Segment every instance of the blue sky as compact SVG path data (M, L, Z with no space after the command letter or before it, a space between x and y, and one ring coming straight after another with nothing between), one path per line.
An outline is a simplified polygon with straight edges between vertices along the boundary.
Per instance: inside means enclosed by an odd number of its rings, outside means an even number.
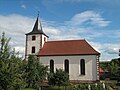
M110 0L0 0L0 33L5 32L7 36L12 38L10 43L12 48L13 47L18 51L19 51L21 55L24 55L25 37L25 33L27 33L32 30L35 21L39 10L40 18L44 31L50 37L49 40L58 40L79 39L85 39L97 50L101 52L101 61L104 60L109 60L113 58L117 58L118 56L118 51L120 48L120 0L112 0L110 3Z

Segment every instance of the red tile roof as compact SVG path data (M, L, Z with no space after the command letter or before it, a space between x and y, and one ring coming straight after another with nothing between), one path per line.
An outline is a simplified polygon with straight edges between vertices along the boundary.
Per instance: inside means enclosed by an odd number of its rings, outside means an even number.
M64 55L97 55L101 54L98 52L89 45L86 40L66 40L64 41L49 41L45 43L43 47L38 54L38 56L49 56Z
M102 73L105 71L101 68L99 68L99 72Z
M100 68L99 69L100 74L101 73L105 72L109 72L109 70L108 69Z

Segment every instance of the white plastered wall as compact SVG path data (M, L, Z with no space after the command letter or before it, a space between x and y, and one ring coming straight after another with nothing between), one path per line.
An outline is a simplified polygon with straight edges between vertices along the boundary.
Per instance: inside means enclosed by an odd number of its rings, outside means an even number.
M27 53L26 54L28 55L33 53L31 53L32 51L32 46L35 46L35 54L38 53L38 52L40 48L40 35L38 34L33 35L35 34L31 35L26 36L28 37L27 40ZM32 41L32 36L36 36L36 40Z
M44 35L42 35L42 48L45 42L44 38L46 38L46 43L47 41L47 37Z
M64 63L65 59L68 59L69 61L69 76L70 80L83 80L96 81L97 79L97 74L96 59L96 55L82 55L78 56L47 56L41 57L39 58L41 63L45 64L43 65L47 65L49 66L51 58L53 61L54 59L54 72L56 68L62 68L64 71ZM81 75L80 72L80 60L83 59L85 60L85 75Z

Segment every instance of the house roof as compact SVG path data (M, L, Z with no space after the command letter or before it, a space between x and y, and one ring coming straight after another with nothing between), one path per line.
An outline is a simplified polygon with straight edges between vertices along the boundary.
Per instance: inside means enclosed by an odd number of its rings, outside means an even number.
M35 24L32 31L26 34L26 35L39 34L43 34L48 37L43 31L41 23L39 19L39 17L37 17Z
M99 72L102 73L105 71L101 68L99 68Z
M101 73L105 72L109 72L110 71L106 68L99 68L99 72Z
M62 55L94 55L92 54L97 55L101 54L98 52L89 45L86 40L67 40L63 41L49 41L44 44L43 48L39 51L38 56L56 56L59 55L57 56Z

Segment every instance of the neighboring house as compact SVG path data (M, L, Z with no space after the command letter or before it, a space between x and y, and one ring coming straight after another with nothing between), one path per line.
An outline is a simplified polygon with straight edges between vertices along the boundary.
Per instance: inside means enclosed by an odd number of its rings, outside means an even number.
M99 70L100 80L109 79L110 77L110 71L109 73L108 69L103 68L99 68Z
M37 18L37 19L34 26L32 31L26 34L26 46L25 57L27 58L29 54L37 55L41 63L45 64L43 65L48 65L50 69L50 72L55 72L56 68L60 68L64 70L68 73L69 73L69 78L71 82L94 82L99 80L99 59L100 53L98 52L94 49L92 47L86 40L71 40L53 41L48 41L48 35L43 32L43 29L38 17Z
M99 68L99 70L100 80L104 80L105 78L104 76L103 78L104 70L101 68Z

